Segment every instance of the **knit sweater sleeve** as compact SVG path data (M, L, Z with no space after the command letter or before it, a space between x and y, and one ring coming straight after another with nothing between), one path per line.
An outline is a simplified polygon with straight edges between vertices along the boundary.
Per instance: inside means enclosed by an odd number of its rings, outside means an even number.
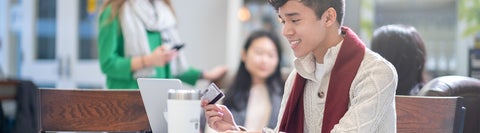
M292 88L295 77L297 73L298 72L294 69L289 75L285 83L284 89L284 93L282 99L279 111L277 119L277 125L275 129L275 132L278 133L279 131L279 126L281 123L286 106L287 103L290 95L291 93Z
M347 132L356 133L363 132L367 133L382 132L395 132L396 128L395 100L395 89L397 85L397 75L393 65L377 55L365 53L367 54L363 61L352 84L350 92L350 104L348 110L331 132L334 133L349 133Z

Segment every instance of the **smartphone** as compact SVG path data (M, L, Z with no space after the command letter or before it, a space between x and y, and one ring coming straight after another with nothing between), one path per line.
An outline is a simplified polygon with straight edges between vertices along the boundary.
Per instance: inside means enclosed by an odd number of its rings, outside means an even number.
M204 99L208 101L208 104L214 104L218 101L224 97L224 95L222 91L213 83L211 83L204 91L202 96L201 99L204 100Z
M177 50L178 51L186 45L183 43L178 43L180 44L176 44L171 48Z

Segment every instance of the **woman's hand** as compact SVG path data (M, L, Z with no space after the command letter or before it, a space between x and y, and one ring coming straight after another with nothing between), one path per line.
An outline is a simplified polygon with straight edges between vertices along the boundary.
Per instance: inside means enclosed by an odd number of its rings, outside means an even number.
M218 80L225 75L227 71L227 67L225 66L218 66L214 67L214 68L207 71L204 71L202 77L207 80L213 81L217 81Z
M155 48L153 52L152 50L152 53L144 57L144 62L147 67L152 66L163 66L167 64L170 60L177 56L177 54L178 54L176 50L168 50L167 46L166 45L162 45L162 46Z
M219 132L234 131L239 131L238 127L235 123L233 117L231 113L226 106L222 105L214 104L208 104L207 100L202 100L202 104L201 105L204 110L206 119L209 126L213 129Z

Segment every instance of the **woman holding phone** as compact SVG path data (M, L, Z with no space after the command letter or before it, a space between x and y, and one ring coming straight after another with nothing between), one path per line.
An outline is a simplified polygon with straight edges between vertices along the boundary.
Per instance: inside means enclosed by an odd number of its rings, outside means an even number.
M106 75L106 80L107 88L123 89L138 88L136 79L141 77L158 78L178 78L183 82L191 85L195 85L196 81L202 78L213 81L223 76L226 71L226 66L218 66L208 71L202 71L194 68L187 65L184 57L180 48L174 49L175 45L183 43L178 36L176 18L170 0L106 0L100 12L98 41L99 59L102 72Z

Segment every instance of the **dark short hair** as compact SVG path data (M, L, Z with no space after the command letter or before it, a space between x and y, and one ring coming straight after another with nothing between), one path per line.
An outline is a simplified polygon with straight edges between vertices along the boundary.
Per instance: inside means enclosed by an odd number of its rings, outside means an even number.
M337 14L337 22L341 25L343 24L343 20L345 9L345 0L301 0L302 3L306 6L312 9L315 13L318 19L320 19L322 15L328 8L333 7ZM268 0L268 3L274 7L277 12L278 12L278 9L285 4L285 3L290 0Z
M417 84L425 82L424 75L424 71L426 59L426 51L424 43L419 34L414 27L410 26L395 24L397 25L389 25L383 26L375 30L374 35L371 46L372 50L376 52L393 64L396 69L398 74L398 78L397 95L409 95L411 89Z

